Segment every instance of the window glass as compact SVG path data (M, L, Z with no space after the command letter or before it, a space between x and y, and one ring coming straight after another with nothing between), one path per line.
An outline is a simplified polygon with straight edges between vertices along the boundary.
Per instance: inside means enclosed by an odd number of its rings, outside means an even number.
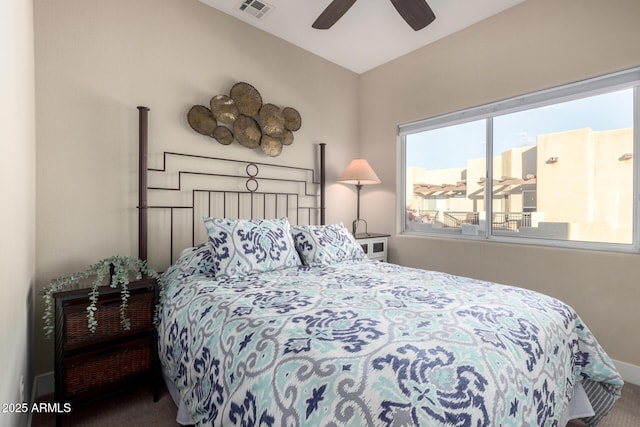
M406 192L405 230L462 234L463 224L478 225L481 219L479 213L484 210L484 200L477 181L486 175L485 159L486 153L486 125L484 120L480 120L429 130L408 135L406 139ZM470 228L465 225L465 232Z
M402 222L403 232L415 234L439 234L473 236L477 238L522 239L571 246L600 248L631 247L638 249L638 212L636 199L639 190L634 177L638 176L634 125L640 122L637 112L640 69L634 69L518 97L400 126L404 152Z
M633 90L621 91L564 102L495 117L493 121L493 153L494 161L492 230L494 234L560 240L632 244L633 235Z

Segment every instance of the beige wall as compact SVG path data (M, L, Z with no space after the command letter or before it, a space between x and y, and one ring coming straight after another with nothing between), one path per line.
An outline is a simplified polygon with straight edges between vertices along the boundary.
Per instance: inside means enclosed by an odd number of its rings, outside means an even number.
M208 104L211 96L228 91L236 81L247 81L259 89L265 101L296 108L302 115L302 128L295 133L296 141L274 161L313 168L316 143L327 142L328 177L328 200L347 198L354 204L331 204L327 213L327 222L350 221L355 211L354 189L334 182L357 152L358 126L358 75L339 67L217 11L195 0L35 0L35 11L38 155L37 160L37 287L42 287L53 278L83 269L95 261L114 254L137 254L137 105L149 106L151 161L158 160L157 153L169 149L204 155L261 161L269 159L238 145L223 146L211 139L195 133L186 122L186 113L193 104ZM53 370L53 344L43 339L39 321L35 326L36 342L36 373ZM38 298L38 313L42 313L42 305Z
M30 356L33 297L35 270L35 120L34 73L33 7L31 2L22 0L5 0L0 3L0 174L2 205L0 212L0 266L0 329L2 380L0 384L0 403L21 403L20 378L24 378L24 397L28 403L31 396L32 373ZM27 424L27 414L1 412L0 426L22 426Z
M361 155L367 158L383 183L363 190L362 209L370 230L393 233L390 243L390 260L404 264L523 286L558 297L575 307L613 358L640 366L640 315L637 306L640 299L640 262L637 254L610 253L505 244L495 242L408 237L395 234L398 225L399 161L397 125L499 100L522 94L640 65L640 3L636 0L613 0L603 9L601 0L529 0L517 6L476 25L362 75L360 83L360 99ZM396 165L388 161L396 158Z

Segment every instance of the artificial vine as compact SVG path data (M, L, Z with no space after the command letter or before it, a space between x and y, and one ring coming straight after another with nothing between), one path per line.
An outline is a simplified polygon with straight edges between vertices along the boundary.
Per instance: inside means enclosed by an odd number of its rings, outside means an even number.
M95 276L88 294L90 303L87 307L87 327L93 334L99 326L95 316L99 294L99 286L103 286L106 276L111 278L109 286L113 288L121 287L120 319L124 330L130 330L131 324L127 314L128 302L130 294L128 287L130 275L134 274L135 280L140 280L144 275L158 280L160 275L150 268L145 261L131 257L117 255L101 260L87 269L69 276L58 278L50 282L48 286L41 291L45 304L45 308L43 317L45 337L50 339L55 332L53 294L59 291L71 289L80 282Z

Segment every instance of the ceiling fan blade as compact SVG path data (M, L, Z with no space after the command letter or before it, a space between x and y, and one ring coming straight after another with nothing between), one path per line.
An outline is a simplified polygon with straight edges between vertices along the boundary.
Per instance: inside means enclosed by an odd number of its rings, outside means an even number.
M328 29L332 26L349 10L356 0L333 0L320 15L312 25L313 28L318 29Z
M425 27L435 20L435 15L425 0L390 0L398 12L407 23L416 31L417 31Z

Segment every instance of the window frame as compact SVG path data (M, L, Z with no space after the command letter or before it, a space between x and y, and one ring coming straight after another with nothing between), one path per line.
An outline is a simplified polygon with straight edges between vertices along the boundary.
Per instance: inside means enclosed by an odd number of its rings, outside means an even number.
M418 237L474 240L593 250L636 253L640 252L640 185L638 181L640 174L640 67L639 67L567 84L449 113L399 125L397 129L399 142L399 191L401 195L397 209L399 234ZM477 236L431 231L432 232L406 230L406 209L408 205L406 186L407 161L406 156L406 140L408 135L478 120L486 120L486 146L485 161L487 182L491 182L493 174L493 117L608 93L633 88L633 181L632 244L618 243L562 240L498 235L493 232L491 221L488 221L483 233ZM485 194L486 217L490 219L493 212L493 204L486 201L493 199L493 189L488 185Z

